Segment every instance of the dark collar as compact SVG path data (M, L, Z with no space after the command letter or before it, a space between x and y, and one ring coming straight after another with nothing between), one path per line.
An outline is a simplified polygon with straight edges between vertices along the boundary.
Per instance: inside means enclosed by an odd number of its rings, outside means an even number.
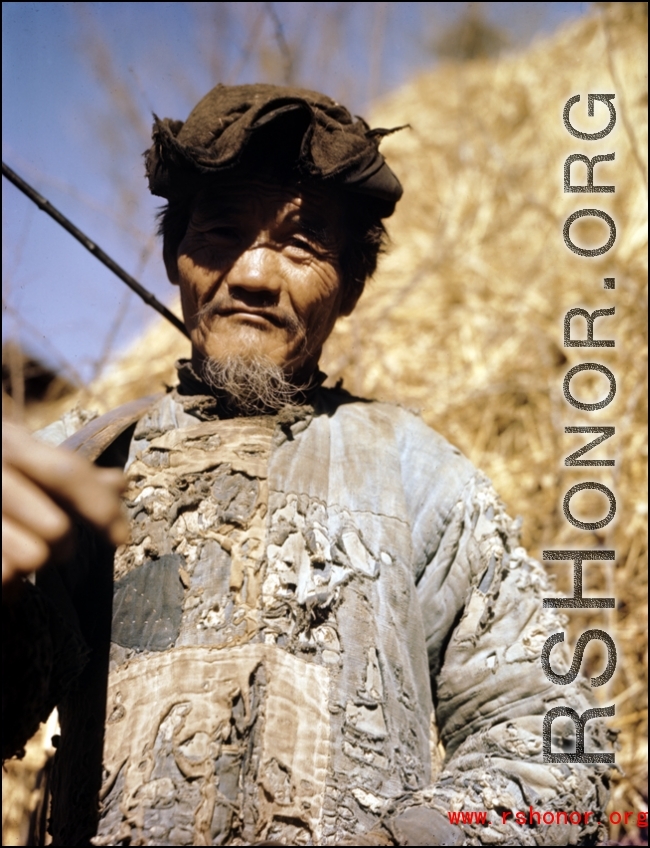
M189 359L179 359L175 364L179 380L178 384L173 390L176 399L182 405L186 412L204 420L240 417L240 413L231 407L226 397L215 391L197 373ZM307 388L297 392L293 399L293 403L287 405L286 410L313 406L322 384L326 378L325 374L317 369L313 374ZM267 413L273 416L282 415L284 409Z

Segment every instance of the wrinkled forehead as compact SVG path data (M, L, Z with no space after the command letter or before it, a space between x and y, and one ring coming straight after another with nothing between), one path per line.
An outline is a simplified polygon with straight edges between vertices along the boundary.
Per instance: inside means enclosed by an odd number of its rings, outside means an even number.
M290 219L300 220L324 230L333 232L341 229L344 206L339 190L312 183L278 182L268 179L246 177L224 181L204 187L195 197L192 207L192 220L197 221L217 217L221 220L248 220L262 226L269 223Z

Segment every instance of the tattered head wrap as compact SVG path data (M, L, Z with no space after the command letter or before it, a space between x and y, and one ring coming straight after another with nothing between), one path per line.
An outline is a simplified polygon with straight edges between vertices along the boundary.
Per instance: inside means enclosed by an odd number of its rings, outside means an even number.
M355 121L346 109L326 96L306 89L258 84L235 86L216 85L198 104L185 122L154 117L153 146L145 153L146 171L151 192L168 200L181 199L205 184L205 179L234 172L245 165L251 155L262 161L267 153L291 162L292 169L302 178L322 181L374 199L381 218L390 216L402 194L401 184L378 150L380 138L396 130L372 129L359 117Z

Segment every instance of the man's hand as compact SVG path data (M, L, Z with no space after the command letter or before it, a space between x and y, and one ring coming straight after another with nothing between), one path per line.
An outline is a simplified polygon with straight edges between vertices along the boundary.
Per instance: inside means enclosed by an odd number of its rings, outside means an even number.
M71 548L72 517L80 517L88 521L107 536L117 546L128 539L128 524L122 513L119 495L123 488L123 475L118 470L97 468L83 458L71 452L37 442L24 429L3 421L2 446L2 579L3 587L38 569L50 561L69 555Z

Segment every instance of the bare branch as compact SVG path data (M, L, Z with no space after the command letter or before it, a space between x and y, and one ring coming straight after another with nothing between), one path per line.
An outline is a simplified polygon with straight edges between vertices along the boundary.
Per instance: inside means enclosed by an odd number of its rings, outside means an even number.
M283 25L274 7L273 3L267 1L264 6L274 26L274 32L279 52L284 64L284 83L288 85L292 83L294 72L294 57L287 41L285 37Z
M229 75L229 79L235 84L248 63L252 55L261 34L266 14L266 10L262 7L258 12L253 21L249 31L249 35L245 45L241 51L241 55L238 63Z
M638 140L632 123L629 119L623 84L614 61L614 50L606 11L601 9L600 14L600 19L606 43L606 51L609 70L616 89L619 93L620 103L619 110L628 139L634 160L639 170L646 189L646 196L648 192L648 180L647 171L639 151Z

